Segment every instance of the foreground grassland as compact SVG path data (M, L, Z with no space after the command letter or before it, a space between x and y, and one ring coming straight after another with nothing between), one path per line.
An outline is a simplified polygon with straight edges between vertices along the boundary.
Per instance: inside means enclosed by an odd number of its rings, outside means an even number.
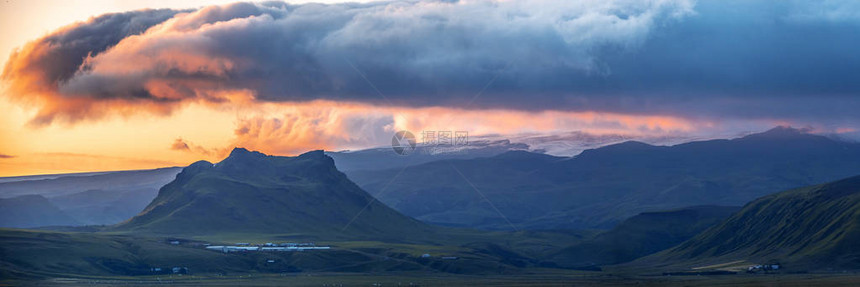
M551 242L573 242L589 235L527 232L488 235L463 232L439 244L417 243L396 243L372 241L317 241L322 245L330 245L334 249L320 252L302 252L227 254L204 250L200 243L260 242L289 240L293 236L279 235L228 235L186 238L181 245L170 245L167 237L141 237L119 233L89 233L0 229L0 286L162 286L166 285L181 286L584 286L598 285L615 286L860 286L860 274L853 272L844 273L772 274L745 274L742 269L755 262L737 261L713 265L699 265L670 270L641 266L619 266L598 271L583 271L541 267L539 262L528 258L543 256L558 249ZM187 275L152 275L120 276L114 274L129 274L151 267L188 266L192 272ZM725 270L739 272L731 275L702 275L664 276L663 271L702 271ZM440 260L439 256L457 256L458 260ZM475 243L489 238L495 238L495 243ZM419 258L424 253L434 254L432 259ZM275 264L265 262L274 258Z
M257 274L226 276L205 276L198 275L184 276L104 277L72 278L53 278L34 281L5 281L0 284L12 286L22 285L33 286L114 286L119 285L142 286L170 285L175 286L574 286L591 285L614 286L857 286L860 282L860 274L800 274L778 275L733 275L711 276L629 276L608 274L601 272L562 272L538 269L538 273L525 275L503 275L475 276L444 274L412 273L372 274L365 275L334 273L315 273L284 275L272 274Z

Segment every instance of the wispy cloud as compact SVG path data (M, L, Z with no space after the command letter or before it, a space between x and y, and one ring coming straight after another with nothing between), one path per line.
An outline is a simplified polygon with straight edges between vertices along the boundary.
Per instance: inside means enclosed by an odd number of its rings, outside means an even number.
M171 145L170 149L172 150L183 151L189 151L190 149L189 145L182 139L181 138L177 138Z
M170 149L175 151L192 152L203 156L210 157L217 157L219 158L227 155L229 151L229 147L215 148L209 148L199 145L190 142L182 138L178 138L171 144Z

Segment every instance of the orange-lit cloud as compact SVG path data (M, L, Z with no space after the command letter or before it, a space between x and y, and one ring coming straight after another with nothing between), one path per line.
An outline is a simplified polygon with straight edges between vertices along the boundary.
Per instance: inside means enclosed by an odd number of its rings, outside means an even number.
M9 58L1 77L8 85L7 97L39 109L30 122L37 125L140 114L166 116L189 104L234 105L249 102L303 102L319 100L354 102L395 107L436 107L501 110L592 112L718 119L728 117L756 120L778 118L827 121L830 126L857 119L858 97L852 97L860 88L850 72L860 65L844 47L855 47L853 30L823 23L855 20L803 14L809 10L824 11L854 8L792 2L776 8L750 4L750 12L721 17L728 10L687 0L639 1L503 1L483 0L475 1L421 1L344 4L233 3L188 10L144 10L104 15L64 27L23 46ZM823 29L817 42L798 38L795 45L772 46L798 34ZM778 17L767 24L793 20L793 25L774 27L759 24L770 17ZM757 29L731 30L738 25L721 21L745 21ZM743 43L729 35L752 33ZM750 49L726 49L745 43ZM791 59L794 64L783 67L781 59ZM716 37L690 37L705 32ZM811 52L828 58L808 57Z
M395 131L408 130L418 134L422 131L466 131L474 137L493 135L513 135L527 133L541 133L548 134L575 130L590 134L615 134L635 137L697 133L704 123L671 116L643 116L593 112L548 111L536 112L509 110L468 110L438 107L424 108L407 108L383 107L357 103L321 101L298 103L277 103L259 104L239 109L233 137L229 142L229 146L205 147L196 146L183 139L175 139L170 148L206 155L210 150L219 149L222 153L230 147L243 147L272 154L295 155L314 149L338 150L343 149L357 149L388 145Z
M183 140L181 138L177 138L171 146L171 150L185 151L189 151L190 149L189 145Z
M148 168L170 165L186 165L198 160L220 161L235 146L278 155L296 155L311 150L353 150L390 145L392 134L400 130L410 130L420 138L421 131L467 131L472 138L517 139L524 135L554 135L577 131L585 135L603 136L608 142L593 142L590 147L619 140L670 137L702 139L734 136L741 132L763 131L785 121L765 121L717 122L660 115L635 115L600 112L545 111L539 112L496 109L472 110L445 107L411 108L380 106L352 102L319 100L299 103L286 102L270 103L247 102L239 105L192 104L166 117L131 116L126 119L77 124L71 127L55 126L35 129L14 125L0 127L1 136L7 139L0 144L5 153L19 156L0 161L0 175ZM69 157L70 153L98 155L98 157ZM562 150L553 151L558 155L573 155ZM248 95L230 95L239 101Z
M138 102L131 99L108 99L98 100L91 96L66 96L58 92L62 83L72 78L80 69L85 58L102 52L129 35L140 33L146 29L175 15L179 11L165 10L146 10L124 13L110 14L67 26L29 43L13 52L2 71L2 78L7 85L3 95L18 103L39 108L39 112L30 122L39 125L47 124L57 120L75 122L88 118L100 117L107 113L116 114L125 114L146 110L162 115L168 113L170 109L153 103L140 102L141 106L129 106L129 102Z
M177 138L170 146L170 150L185 152L191 152L199 154L205 156L209 158L221 158L227 155L229 151L228 147L216 148L207 148L200 145L195 144L181 138Z
M677 20L691 14L692 2L687 0L669 0L654 2L632 2L621 10L615 3L546 1L551 7L502 1L377 3L365 5L336 5L268 3L239 3L207 6L197 10L146 10L104 15L65 27L27 44L12 54L1 76L9 84L8 94L14 100L40 109L30 123L43 126L56 121L72 123L109 116L147 113L164 116L189 103L233 103L224 92L247 91L255 102L297 102L321 99L381 103L391 106L452 106L462 102L487 80L505 72L543 71L544 64L554 66L564 73L600 73L591 50L600 45L633 47L642 43L657 21ZM504 92L486 92L480 107L514 108L509 101L521 98L514 89ZM499 44L544 34L548 37L519 42L519 47ZM390 95L378 97L371 86L382 88ZM558 97L550 96L530 103L558 101ZM513 77L496 85L515 84ZM475 35L462 35L461 30L474 30ZM513 11L522 15L519 19L508 17ZM510 58L512 52L521 53L524 57ZM629 19L618 19L617 13L624 13ZM369 77L378 83L368 85Z

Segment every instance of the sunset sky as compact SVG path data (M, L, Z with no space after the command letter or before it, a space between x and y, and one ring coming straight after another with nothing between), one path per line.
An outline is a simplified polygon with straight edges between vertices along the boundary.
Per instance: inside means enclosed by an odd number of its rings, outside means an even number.
M226 1L9 1L0 2L2 70L0 85L0 176L150 168L185 165L200 159L217 161L236 145L272 154L292 155L315 149L356 149L386 145L397 130L466 130L473 136L580 131L588 133L640 136L689 135L699 138L720 137L787 125L856 138L860 127L860 1L424 1L309 4L298 2L233 3Z

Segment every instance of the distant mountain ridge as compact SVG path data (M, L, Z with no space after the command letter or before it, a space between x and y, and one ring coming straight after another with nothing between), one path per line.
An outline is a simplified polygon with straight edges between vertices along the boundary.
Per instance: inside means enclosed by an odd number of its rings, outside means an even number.
M62 196L89 190L134 189L151 187L155 184L155 189L168 182L180 171L182 167L167 167L158 169L142 170L112 171L89 173L83 173L61 174L45 176L14 177L15 181L0 182L0 197L5 198L29 194L38 194L48 197ZM20 180L23 178L35 178L31 180Z
M226 159L215 164L204 161L197 162L183 169L174 180L163 187L156 198L137 216L112 228L110 230L168 234L254 233L287 234L293 233L299 236L326 236L339 237L362 236L393 236L408 234L419 235L431 231L431 227L403 215L376 201L372 201L372 197L350 181L336 169L333 160L321 151L313 151L294 157L270 156L236 147Z
M860 173L860 144L836 140L786 127L778 127L768 131L730 140L714 140L686 143L673 146L654 146L637 142L627 142L584 151L573 159L519 151L482 158L438 161L401 168L378 171L347 171L349 177L388 205L406 214L427 222L447 225L510 230L506 218L521 228L531 229L582 228L608 228L638 213L699 205L715 205L738 206L775 191L830 181ZM490 205L487 200L491 201L501 214ZM379 193L385 185L387 191Z
M119 223L137 214L155 197L159 188L173 179L182 168L176 167L147 170L113 171L89 173L60 174L7 178L0 182L0 200L35 195L48 199L49 203L71 219L63 221L63 225L99 225ZM32 204L24 204L17 206L18 212L29 213L38 213L43 206L32 201L25 201ZM26 217L35 221L19 223L29 227L45 226L45 222L35 219L39 217ZM11 227L13 226L0 223L0 227Z
M77 225L79 222L55 206L47 199L40 195L23 195L17 197L0 199L0 226L5 227L26 228L45 226Z
M530 146L520 143L513 143L509 140L479 140L463 146L450 146L444 145L438 146L417 144L416 149L407 156L403 156L393 152L392 147L375 148L353 151L347 151L325 152L335 160L339 170L346 172L354 170L380 170L407 166L448 159L467 159L492 156L514 150L527 150Z

